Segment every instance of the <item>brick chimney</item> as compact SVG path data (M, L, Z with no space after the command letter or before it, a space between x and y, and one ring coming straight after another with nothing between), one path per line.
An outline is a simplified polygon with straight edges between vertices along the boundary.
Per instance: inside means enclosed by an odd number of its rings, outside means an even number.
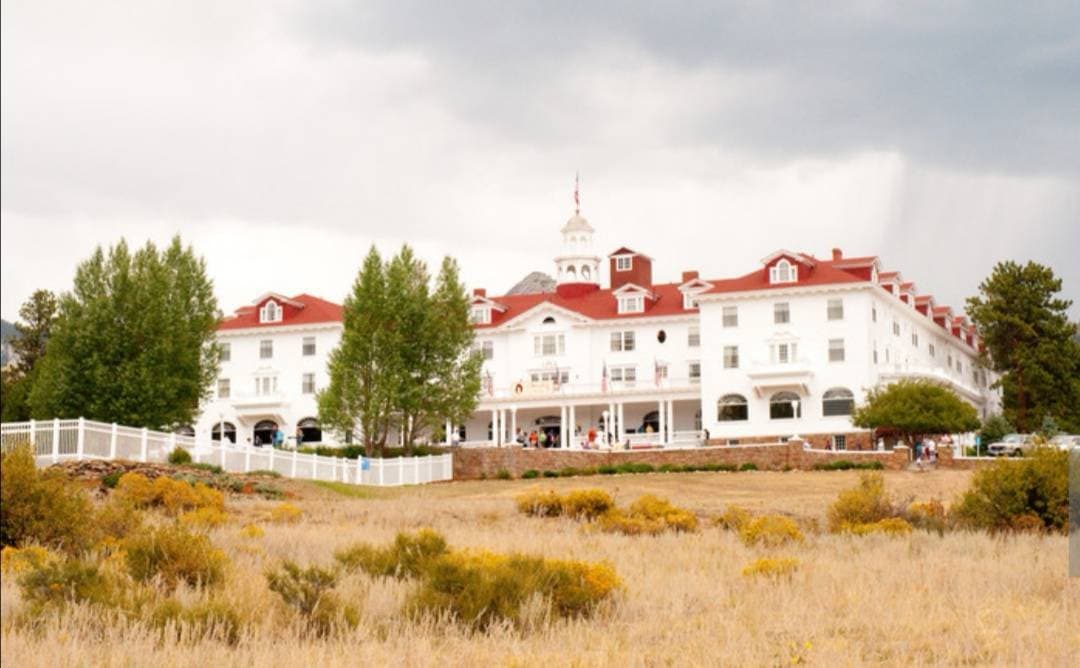
M690 271L682 271L682 283L684 284L692 280L699 278L699 272L695 270Z
M841 248L832 248L832 260L835 261L841 260L843 258L843 254Z
M473 293L473 297L486 297L486 289L482 288L474 288Z

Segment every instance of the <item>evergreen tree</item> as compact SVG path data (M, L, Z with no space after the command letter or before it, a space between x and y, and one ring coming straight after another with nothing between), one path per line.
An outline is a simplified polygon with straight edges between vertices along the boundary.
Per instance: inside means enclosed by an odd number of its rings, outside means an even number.
M162 252L150 242L132 254L123 239L106 254L100 247L77 269L73 290L60 298L59 309L30 397L31 412L38 418L82 416L86 418L163 430L192 422L217 373L219 351L214 337L220 316L204 262L176 236Z
M4 369L2 379L2 396L0 412L3 421L24 421L30 419L29 395L35 379L35 369L44 355L46 344L56 317L58 305L55 295L47 290L36 290L20 308L19 313L20 320L15 323L16 336L10 341L14 358L10 369Z
M853 424L859 427L874 429L885 428L897 431L909 445L926 435L958 433L972 431L980 427L976 409L947 388L930 381L922 380L902 380L893 384L873 389L868 394L866 403L858 407L853 415Z
M1066 316L1072 301L1059 298L1062 284L1050 268L1033 262L1022 265L1008 261L997 264L991 275L980 286L980 295L968 299L968 312L981 331L988 354L983 363L1002 375L998 383L1003 390L1004 414L1018 431L1029 433L1040 428L1047 415L1067 431L1074 433L1080 430L1080 345L1075 338L1075 327Z

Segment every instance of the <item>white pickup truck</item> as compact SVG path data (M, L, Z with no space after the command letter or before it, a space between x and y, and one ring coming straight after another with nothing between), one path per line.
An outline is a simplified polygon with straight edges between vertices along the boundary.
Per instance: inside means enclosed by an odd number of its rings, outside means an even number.
M1021 456L1034 445L1030 434L1007 434L1002 440L989 445L987 449L988 453L992 456Z

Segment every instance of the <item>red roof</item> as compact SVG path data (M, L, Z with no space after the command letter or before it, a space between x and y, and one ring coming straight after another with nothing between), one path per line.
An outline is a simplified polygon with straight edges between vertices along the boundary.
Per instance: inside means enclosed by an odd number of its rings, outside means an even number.
M298 303L300 307L293 306L282 302L283 316L280 322L259 323L259 310L268 300L275 299L275 295L266 295L255 304L238 308L234 315L225 318L218 326L218 330L230 330L252 328L266 328L342 321L342 306L308 294L302 294L287 298L291 301Z

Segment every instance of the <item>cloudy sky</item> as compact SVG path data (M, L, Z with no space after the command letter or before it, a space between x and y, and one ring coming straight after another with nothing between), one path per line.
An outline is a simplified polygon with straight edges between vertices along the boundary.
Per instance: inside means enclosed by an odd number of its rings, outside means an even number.
M638 3L335 1L5 2L0 23L2 315L10 321L33 288L68 289L75 266L98 243L164 241L178 232L206 258L222 308L228 312L268 290L343 298L370 244L388 252L407 241L433 264L445 253L459 258L468 284L500 293L531 270L552 271L560 226L571 213L574 172L581 172L583 213L595 226L602 255L624 244L656 257L657 279L673 281L684 268L712 277L742 274L779 247L825 255L836 245L849 254L877 254L925 291L958 306L1001 259L1047 262L1064 280L1066 297L1080 298L1080 8L1077 3L885 3Z

